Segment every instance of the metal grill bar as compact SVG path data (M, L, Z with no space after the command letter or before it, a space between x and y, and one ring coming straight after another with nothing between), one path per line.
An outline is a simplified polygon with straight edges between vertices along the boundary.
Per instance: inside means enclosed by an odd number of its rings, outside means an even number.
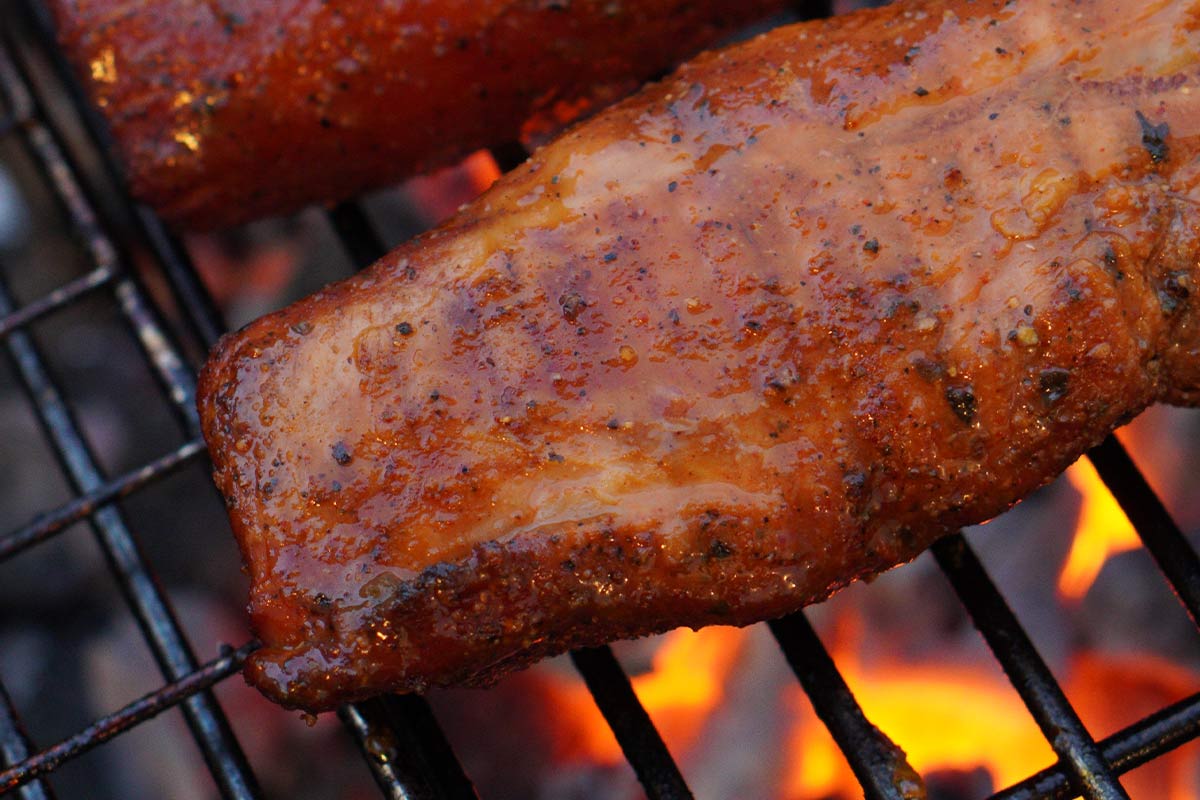
M227 328L220 313L193 269L183 249L152 211L132 202L124 192L127 207L143 238L155 255L158 265L169 279L167 284L176 301L185 311L185 318L205 349L210 348ZM22 4L37 34L61 84L66 90L82 122L109 177L124 190L127 186L122 169L116 159L117 149L101 116L86 97L62 51L57 47L52 20L47 8L37 0L22 0Z
M687 800L693 796L652 721L638 699L629 680L609 647L579 649L572 652L571 657L627 759L651 800Z
M799 612L768 623L794 673L801 683L817 714L826 726L846 758L863 789L866 800L904 800L913 796L922 784L921 779L908 763L904 751L868 720L804 613Z
M12 113L6 113L0 117L0 137L6 136L22 125L26 120Z
M169 680L181 680L196 669L196 660L167 600L155 582L120 511L111 505L95 510L90 521L112 571L145 636L164 676ZM97 490L104 482L88 446L58 388L44 367L44 361L28 334L22 331L12 333L5 345L42 424L73 486L81 494ZM207 692L189 697L183 707L186 719L223 795L233 798L257 798L259 791L239 745L215 699ZM7 287L0 283L0 314L11 312L13 306Z
M502 173L508 173L524 162L530 156L528 151L520 142L511 142L489 149L498 167Z
M0 562L27 548L44 541L95 512L99 507L121 497L127 496L151 483L171 474L195 458L207 454L203 442L195 440L183 445L174 451L120 477L104 482L91 491L86 492L57 508L39 515L29 523L0 538Z
M1143 542L1196 624L1200 625L1200 559L1118 439L1111 434L1088 454L1098 473L1138 533Z
M167 231L161 220L152 211L138 204L135 208L135 216L139 223L143 234L168 279L167 283L192 330L205 350L210 349L227 329L223 316L196 273L186 252L175 237ZM117 169L108 152L106 162L114 173ZM94 116L89 116L89 120L94 122Z
M385 797L394 800L435 800L442 797L451 800L475 800L478 796L444 736L426 701L417 695L391 695L344 706L338 712L339 717L353 735L371 766L378 785Z
M125 318L131 325L145 353L155 368L161 386L168 394L175 410L189 437L201 436L199 414L196 403L196 387L194 374L171 339L153 306L149 304L140 286L131 278L126 277L115 285L115 293Z
M1129 797L1108 767L1099 747L1088 733L1053 676L962 535L956 534L942 539L934 545L933 552L940 566L1043 733L1065 767L1072 791L1092 800L1115 800Z
M365 269L388 252L385 244L372 224L361 204L354 202L340 203L329 212L329 219L341 242L356 269Z
M24 127L23 141L55 191L55 195L97 269L112 271L115 279L114 291L123 314L129 322L161 385L173 402L175 412L191 436L199 436L199 421L196 409L194 377L135 279L123 269L116 245L105 233L81 183L74 177L78 173L61 144L61 136L46 122L47 118L27 87L28 79L8 53L0 50L0 75L11 105L15 108L31 110L33 117ZM6 42L10 51L17 52L10 42Z
M4 688L0 684L0 763L5 765L20 762L29 757L31 747L27 736L21 727L10 698ZM21 800L49 800L53 795L47 783L40 780L23 787L20 796ZM0 784L0 792L4 791L2 782Z
M798 0L791 4L794 12L800 20L807 20L828 17L833 15L833 0Z
M1100 744L1105 758L1112 766L1114 773L1123 774L1165 754L1200 735L1200 694L1195 694L1136 723L1103 740ZM1065 800L1073 795L1066 773L1060 765L1054 765L993 796L992 800Z
M37 300L25 305L0 319L0 338L6 336L12 331L24 326L45 315L68 305L84 295L107 284L115 277L112 269L107 266L100 266L83 276L70 282Z
M260 645L256 642L250 642L235 650L230 650L180 679L147 694L116 712L102 718L75 735L0 773L0 793L25 784L50 772L63 763L79 756L138 724L146 721L179 704L206 695L212 686L240 670L247 656Z

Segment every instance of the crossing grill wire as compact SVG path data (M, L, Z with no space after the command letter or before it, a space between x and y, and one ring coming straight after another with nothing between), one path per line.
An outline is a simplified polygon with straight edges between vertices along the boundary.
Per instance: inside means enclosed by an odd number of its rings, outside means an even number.
M31 799L52 797L56 767L178 706L222 797L255 798L263 795L254 772L211 689L236 673L258 643L249 640L201 664L132 533L121 501L204 457L195 403L194 361L225 331L221 317L182 248L152 213L121 192L103 214L54 113L45 83L69 98L109 181L122 185L103 124L84 100L53 40L44 10L32 2L9 2L0 20L0 136L16 140L37 168L91 267L85 273L34 300L18 305L7 285L9 267L0 261L0 340L72 491L71 500L43 510L24 526L0 533L0 564L65 533L79 535L76 523L87 522L162 675L162 686L51 747L29 740L20 718L39 709L18 709L0 684L0 791ZM1098 742L1090 735L963 536L956 533L933 548L938 563L1059 759L1055 765L994 795L1005 798L1126 798L1117 776L1167 752L1200 734L1200 694L1192 695ZM159 402L175 416L184 443L138 468L111 476L102 470L42 352L28 331L31 324L96 294L114 301L162 390ZM338 712L385 798L468 798L477 794L423 697L393 695L347 706ZM868 798L905 798L914 790L899 747L870 723L802 612L768 624L786 659L846 757ZM575 652L572 659L644 789L650 798L690 798L690 789L610 649L603 647ZM1200 621L1200 560L1119 442L1111 435L1089 455L1194 622ZM352 202L333 209L328 216L352 262L362 268L386 251L362 205ZM167 326L163 309L130 266L129 237L152 258L148 269L168 288L184 326ZM503 167L512 167L524 154L509 147L496 153ZM33 80L35 62L51 65L49 80ZM112 218L126 221L119 240Z

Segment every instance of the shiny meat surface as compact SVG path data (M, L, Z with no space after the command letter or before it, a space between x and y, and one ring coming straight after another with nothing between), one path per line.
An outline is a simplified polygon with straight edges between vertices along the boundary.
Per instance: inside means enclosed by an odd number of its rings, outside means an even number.
M248 678L280 703L316 710L377 692L485 682L551 652L687 625L741 624L786 613L914 556L944 532L992 517L1049 480L1108 432L1152 402L1200 403L1200 213L1200 3L1127 0L985 2L913 2L781 30L697 61L548 145L446 225L399 248L367 271L261 320L221 342L203 373L201 410L217 473L252 579L251 615L265 646L248 664Z
M252 0L235 4L194 0L51 0L61 42L113 133L134 193L179 228L215 228L297 209L312 202L331 202L452 162L480 147L504 144L551 129L614 100L725 34L784 5L783 0L409 0L397 1Z

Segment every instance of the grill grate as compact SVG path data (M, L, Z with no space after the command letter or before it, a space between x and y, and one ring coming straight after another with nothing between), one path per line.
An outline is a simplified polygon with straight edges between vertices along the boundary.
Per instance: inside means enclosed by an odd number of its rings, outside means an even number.
M256 778L210 689L236 672L258 643L250 641L199 666L181 627L114 501L144 489L204 455L194 403L195 377L182 348L162 322L154 300L126 266L129 262L102 221L52 119L47 115L28 72L30 46L49 57L104 159L111 150L97 116L86 106L48 32L45 13L35 5L0 22L0 90L6 115L0 118L0 136L18 138L40 170L92 264L92 271L19 308L0 281L0 336L75 494L73 498L0 537L0 562L43 543L80 521L89 522L166 681L161 687L54 746L41 750L25 733L7 692L0 686L0 782L0 793L15 789L23 799L53 797L49 781L58 765L178 705L223 797L260 797ZM1098 743L1088 734L1021 626L961 535L951 536L935 546L936 559L1059 758L1059 763L998 794L996 798L1127 797L1116 777L1200 735L1200 693L1168 707ZM185 442L141 467L112 478L103 474L27 329L31 323L97 292L110 292L163 390L163 401L177 417ZM344 707L338 715L358 744L384 796L392 798L469 798L477 795L422 697L394 695ZM900 749L869 723L803 613L770 623L771 631L870 798L904 798L907 775ZM650 798L687 798L690 791L609 647L575 652L573 660ZM1200 560L1120 444L1110 436L1090 457L1195 622L1200 620ZM207 349L224 330L224 323L181 248L152 213L122 196L123 207L183 315L197 349ZM350 202L330 211L330 220L352 261L361 268L386 250L361 206ZM40 31L37 45L22 44L15 32L17 15ZM507 147L497 153L511 167L524 153Z

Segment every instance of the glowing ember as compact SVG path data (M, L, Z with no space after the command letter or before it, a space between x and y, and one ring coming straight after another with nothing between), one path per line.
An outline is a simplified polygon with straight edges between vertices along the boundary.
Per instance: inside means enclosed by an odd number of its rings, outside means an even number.
M469 176L472 188L477 195L488 188L501 176L501 172L492 154L486 150L481 150L465 158L460 167L465 170Z
M414 204L430 223L440 223L455 213L462 205L471 201L495 182L501 174L498 165L489 151L479 150L456 165L431 174L412 178L404 184L404 188Z
M1141 541L1123 512L1103 483L1092 464L1082 458L1066 472L1067 479L1080 494L1082 501L1073 542L1065 564L1059 576L1058 587L1063 596L1069 599L1080 599L1086 594L1108 558L1115 554L1137 548Z

